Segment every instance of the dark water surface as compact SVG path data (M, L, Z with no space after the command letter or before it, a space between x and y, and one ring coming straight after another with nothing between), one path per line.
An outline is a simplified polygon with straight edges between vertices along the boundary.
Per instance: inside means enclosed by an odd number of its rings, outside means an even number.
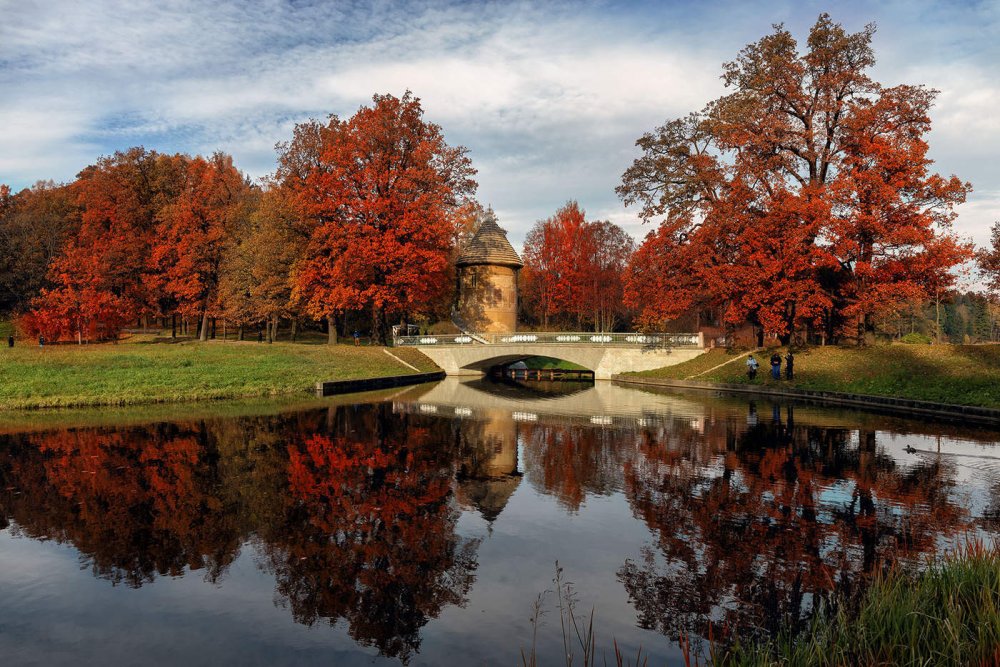
M868 576L893 562L914 567L970 538L993 541L1000 526L1000 434L983 429L828 408L689 393L653 393L607 384L516 387L449 381L272 414L212 416L179 407L168 421L91 414L76 424L31 428L0 418L0 662L5 665L104 664L307 664L516 665L532 643L532 602L552 585L557 559L575 588L580 616L594 608L598 646L613 664L612 638L632 657L642 648L651 665L682 664L677 637L760 635L805 618L817 598L862 589ZM546 594L536 647L542 664L561 664L562 642L554 594Z

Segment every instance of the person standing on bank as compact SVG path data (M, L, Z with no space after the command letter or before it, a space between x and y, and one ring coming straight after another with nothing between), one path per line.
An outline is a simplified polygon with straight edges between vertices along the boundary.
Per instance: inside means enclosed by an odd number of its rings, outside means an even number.
M785 361L786 377L787 380L792 380L794 375L793 365L794 363L794 356L790 348L785 357Z
M780 380L781 362L781 356L776 351L770 359L771 371L772 378L776 380Z
M359 346L360 344L360 335L359 331L355 330L353 333L353 337L355 346Z
M755 378L759 364L752 354L750 354L746 362L748 380L752 382Z

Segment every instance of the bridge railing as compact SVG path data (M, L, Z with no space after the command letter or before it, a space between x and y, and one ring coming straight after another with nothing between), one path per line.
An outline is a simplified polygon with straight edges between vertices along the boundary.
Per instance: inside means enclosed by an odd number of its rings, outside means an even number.
M698 333L617 333L583 332L516 332L510 333L463 334L445 335L402 336L395 338L396 346L424 346L532 344L652 348L699 348L704 346L702 335Z

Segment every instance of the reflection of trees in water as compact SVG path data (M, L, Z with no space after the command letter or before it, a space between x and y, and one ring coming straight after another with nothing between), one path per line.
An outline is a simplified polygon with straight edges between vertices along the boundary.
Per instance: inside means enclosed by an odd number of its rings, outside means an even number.
M20 436L4 448L0 469L3 513L15 519L20 532L30 537L73 543L96 576L138 587L160 575L179 575L187 568L205 571L206 580L216 581L238 554L241 532L236 514L220 493L216 450L207 443L204 430L197 425L178 424L114 430L65 430Z
M655 540L643 559L626 562L618 573L643 624L675 638L681 631L705 637L710 619L716 636L726 631L748 634L772 632L781 622L801 623L817 598L860 589L865 575L896 559L910 560L934 551L941 541L972 528L975 520L955 502L955 469L930 459L902 468L878 448L874 432L822 428L793 423L789 414L766 410L738 416L729 410L672 418L661 415L626 429L578 422L517 422L505 411L465 420L391 413L387 404L339 407L287 415L106 429L72 429L0 438L0 511L24 536L72 542L96 576L136 586L190 569L202 570L209 581L219 581L245 541L252 540L276 580L276 598L301 623L345 622L356 641L405 660L419 649L421 628L449 605L463 605L474 578L477 543L457 536L458 501L477 509L489 521L496 519L520 482L519 466L532 486L576 512L588 496L623 492L635 515L649 527Z
M452 499L453 464L448 421L413 418L398 422L379 405L308 412L289 416L131 427L113 430L89 429L53 431L0 438L0 515L14 520L14 530L28 537L72 543L96 576L138 587L164 575L178 576L187 569L204 570L207 581L219 581L245 541L252 538L276 578L276 595L300 623L346 620L353 638L403 660L419 647L419 629L449 604L462 604L474 578L476 542L459 539L454 530L458 512Z
M918 556L935 551L941 540L971 529L972 519L953 499L954 470L940 464L923 464L902 470L876 447L874 432L860 432L856 444L850 431L799 426L773 418L769 421L750 419L747 427L731 421L706 425L702 441L716 447L717 456L699 457L650 437L642 443L642 457L625 468L625 491L635 514L653 530L657 543L638 562L628 560L618 573L636 607L640 624L675 638L684 633L708 637L710 623L713 636L774 634L779 627L801 628L815 602L836 592L849 595L864 586L865 576L893 561L914 562Z
M284 519L265 538L265 550L277 581L277 593L290 607L296 621L310 625L321 619L347 621L351 636L360 643L377 647L382 654L406 659L420 647L419 629L448 605L462 605L474 579L477 542L463 540L454 533L458 512L451 500L452 463L447 449L441 449L443 420L420 424L413 418L392 419L381 405L349 420L360 436L340 431L333 435L315 435L289 449L288 485Z
M634 433L623 429L612 429L580 424L529 424L520 424L528 481L539 491L553 495L563 507L575 512L579 510L587 495L608 495L622 487L622 466L635 456Z

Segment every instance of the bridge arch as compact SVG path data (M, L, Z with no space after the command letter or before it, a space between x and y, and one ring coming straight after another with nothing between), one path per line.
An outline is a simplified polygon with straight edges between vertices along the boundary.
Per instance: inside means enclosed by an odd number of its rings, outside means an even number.
M702 347L679 348L573 344L554 345L534 342L526 342L491 344L440 344L436 342L418 347L449 375L482 375L495 365L510 363L533 356L543 356L561 359L593 371L595 379L611 379L614 375L625 372L648 370L676 364L695 357L704 352Z
M504 354L472 361L464 366L464 370L486 373L496 366L504 366L536 357L544 357L569 362L590 371L596 371L596 369L588 366L587 362L593 362L593 356L583 358L587 355L574 354L571 350L556 349L556 350L549 349L542 352L536 352L529 354Z

